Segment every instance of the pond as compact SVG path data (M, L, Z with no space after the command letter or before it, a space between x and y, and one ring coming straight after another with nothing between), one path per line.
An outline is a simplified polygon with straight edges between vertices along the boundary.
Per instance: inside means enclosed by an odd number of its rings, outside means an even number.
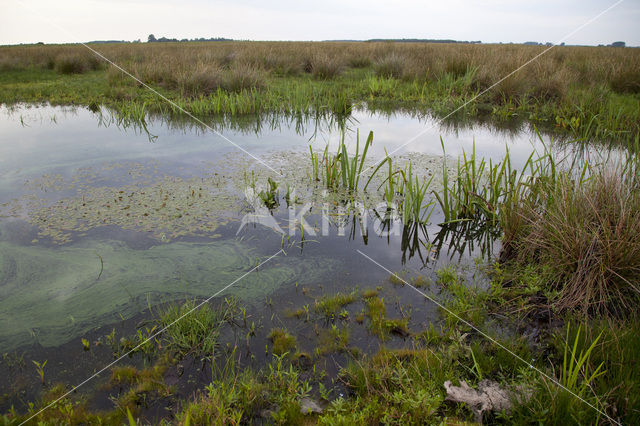
M68 382L78 381L101 364L97 359L70 364L63 354L82 337L129 325L161 302L235 296L266 325L274 323L272 311L294 310L308 302L308 297L389 286L398 315L406 305L412 306L410 324L423 324L440 319L435 305L406 287L390 284L390 270L409 280L433 280L438 269L453 262L475 275L474 260L499 251L498 240L450 234L439 225L443 215L436 209L425 226L379 219L376 194L357 201L344 194L331 195L309 177L309 145L315 151L336 150L343 137L350 151L362 146L370 130L375 137L367 158L369 167L384 159L387 152L401 162L411 160L415 171L439 186L445 168L443 146L450 165L464 152L500 162L508 147L513 167L520 169L534 149L541 150L551 141L528 128L497 129L479 125L441 125L433 119L402 114L374 114L360 109L342 123L320 118L251 117L210 123L208 127L150 117L146 122L128 125L106 110L94 112L80 108L18 106L0 110L0 346L4 354L19 348L58 362L52 376ZM256 195L268 186L268 177L278 181L277 204L268 210ZM373 344L365 332L353 334L354 345L364 349ZM384 267L376 266L366 255ZM480 286L485 278L476 277Z

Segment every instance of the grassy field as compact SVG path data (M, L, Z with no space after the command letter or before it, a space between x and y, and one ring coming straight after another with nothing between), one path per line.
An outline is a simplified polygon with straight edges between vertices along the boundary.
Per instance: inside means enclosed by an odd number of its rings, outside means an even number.
M92 45L97 51L200 118L215 114L234 115L273 112L288 114L321 113L348 114L355 105L364 104L371 110L403 110L429 112L440 117L446 116L543 51L544 47L516 45L485 45L402 43L209 42L205 43L160 43ZM490 117L496 121L521 119L577 137L619 140L632 140L640 131L640 50L627 48L557 46L466 105L455 117ZM7 104L22 102L49 102L53 104L106 105L128 114L140 109L171 115L180 114L176 109L80 45L0 47L0 102Z

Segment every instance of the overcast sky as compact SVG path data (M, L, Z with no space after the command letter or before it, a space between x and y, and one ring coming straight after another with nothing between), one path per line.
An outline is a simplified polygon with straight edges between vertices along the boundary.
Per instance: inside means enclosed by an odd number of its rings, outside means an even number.
M41 0L0 0L0 44L72 42L96 40L146 40L150 33L171 38L219 37L259 40L306 40L396 38L419 38L473 40L485 42L556 42L616 2L612 0L553 1L549 0L452 0L436 1L420 0L390 1L368 0L271 0L224 0L216 1L194 0L168 1L79 0L65 1ZM613 9L566 40L566 44L608 44L614 41L624 41L629 45L640 46L640 0L624 0Z

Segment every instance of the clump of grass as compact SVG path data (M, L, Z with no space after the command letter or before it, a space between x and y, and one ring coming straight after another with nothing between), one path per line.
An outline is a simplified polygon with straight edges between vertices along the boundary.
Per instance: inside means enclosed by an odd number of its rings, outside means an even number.
M428 180L420 180L417 175L414 175L412 171L412 164L410 163L408 167L408 171L403 171L402 175L403 179L400 191L404 196L401 206L403 221L406 226L413 223L423 224L427 222L433 210L429 208L434 205L434 202L425 203L426 195L431 183L433 176Z
M222 70L216 66L204 66L202 65L190 70L186 70L179 75L176 82L183 95L189 97L193 97L206 96L213 93L221 87L223 83L223 77Z
M411 279L411 284L417 288L429 287L430 283L430 281L422 275L417 276Z
M305 67L310 70L310 71L314 78L322 80L329 80L337 77L344 71L344 65L341 59L322 54L318 54L311 60L310 64Z
M459 284L459 278L455 269L455 265L450 265L450 266L436 270L436 274L438 278L438 283L446 288Z
M640 371L636 368L630 368L640 356L640 341L637 337L640 332L640 324L636 319L619 321L615 320L602 320L585 323L582 328L584 332L581 338L576 338L572 334L577 333L575 326L570 329L571 333L565 341L571 342L573 338L578 341L578 347L572 352L576 353L584 353L593 346L589 356L589 360L581 374L593 372L599 365L604 373L589 384L594 395L601 395L600 403L608 407L608 412L617 418L624 424L637 424L640 420L640 413L635 407L640 407ZM558 342L559 350L564 347L563 342Z
M375 62L374 67L377 76L388 78L399 78L402 76L404 64L402 58L395 54L391 54L382 58Z
M315 301L315 310L323 314L328 319L335 319L338 314L340 309L356 300L356 291L349 293L338 293L332 296L325 296Z
M423 224L427 222L432 213L435 202L431 201L427 203L425 201L428 190L433 179L433 175L429 180L421 179L417 175L413 173L413 167L411 162L403 169L394 168L392 158L387 155L373 170L372 174L364 188L365 190L373 178L384 165L385 163L389 166L387 176L380 185L380 187L384 186L385 200L388 208L394 208L398 195L402 198L399 207L405 225L414 224Z
M138 371L135 367L131 366L117 366L111 369L111 376L110 380L111 384L130 384L134 382L138 376Z
M635 94L640 93L640 70L636 69L624 68L625 69L620 69L613 73L609 81L609 84L612 90L617 93L628 93Z
M362 55L355 55L348 59L348 63L350 67L355 68L367 68L371 66L372 64L372 60L368 56Z
M562 355L558 380L562 387L548 384L541 378L537 377L532 380L535 384L531 397L525 401L517 401L512 418L517 424L524 418L537 418L546 423L562 424L575 423L581 424L596 423L603 420L600 414L595 409L588 409L584 401L602 411L606 411L603 398L599 397L595 390L598 382L611 384L605 378L607 374L604 361L594 364L592 357L603 345L599 343L603 330L594 338L588 340L581 336L582 325L577 328L577 332L568 325L566 332L566 339L560 343L559 351ZM610 387L605 390L604 394L618 393ZM611 418L619 417L616 412Z
M102 65L98 58L88 54L76 53L62 53L55 58L55 62L54 69L61 74L79 74L99 69Z
M640 195L638 188L637 169L629 163L623 168L612 169L593 168L590 172L591 178L585 179L586 165L581 175L576 176L565 172L539 179L531 187L531 196L521 198L510 211L504 222L506 238L503 256L522 265L537 265L543 267L548 288L557 292L557 298L547 301L558 310L580 310L584 313L609 313L620 315L635 311L640 297L637 286L640 281L640 245L636 239L640 228Z
M389 275L389 281L394 285L401 286L405 286L404 273L399 274L393 273Z
M441 357L429 350L382 350L363 362L353 362L342 372L342 379L355 395L353 399L339 398L333 401L322 416L322 424L370 424L387 423L410 424L430 424L437 421L437 414L445 397L439 385L453 375L452 366L447 358Z
M296 349L297 345L296 338L284 329L280 328L273 328L267 337L272 341L273 347L273 354L280 356L286 353L292 354L292 352Z
M120 407L128 407L132 412L136 411L140 402L148 398L148 395L153 394L162 398L167 397L173 393L173 388L164 382L164 375L167 369L167 363L161 360L151 367L139 370L125 367L124 369L115 368L112 372L111 385L130 385L129 389L118 397L118 403Z
M305 307L293 310L289 310L284 313L287 317L300 319L305 318L308 320L308 305L305 305Z
M266 79L263 71L247 64L237 64L226 73L223 86L227 91L234 92L239 92L245 90L260 89L266 86Z
M499 222L500 202L504 201L503 197L513 194L518 190L514 187L521 182L522 172L518 178L517 171L511 169L511 163L508 151L503 161L494 164L491 160L487 163L484 158L480 159L476 156L475 143L471 154L468 158L465 151L458 161L457 170L457 177L451 185L446 160L443 165L443 189L441 193L434 193L444 215L445 223L450 223L471 220L477 223L484 223L491 227L497 226ZM531 157L529 160L523 168L527 168L531 163Z
M469 63L467 59L463 57L458 56L456 57L447 58L444 68L445 73L449 74L458 79L468 73L469 67Z
M393 98L396 92L399 82L395 79L390 77L370 76L366 80L370 95L373 97L384 97Z
M569 90L567 82L570 80L565 73L555 72L552 74L544 77L540 77L540 81L535 80L530 92L532 97L539 101L548 102L561 102L565 97Z
M270 414L263 420L280 424L301 424L303 420L299 401L309 395L311 387L308 381L302 379L299 371L283 356L275 356L264 371L257 372L246 369L242 370L233 365L216 374L212 383L185 405L177 416L177 422L182 425L193 424L241 424L259 420L258 414L268 409Z
M182 304L172 304L165 308L161 309L158 320L158 324L162 328L172 324L163 334L163 347L181 357L194 352L203 356L213 356L221 326L232 319L236 310L235 301L227 299L220 307L215 308L208 304L204 304L199 308L191 312L196 305L196 301L188 301ZM179 321L175 322L178 318L183 318Z
M57 384L43 391L39 405L29 403L30 407L27 413L23 416L18 415L13 407L9 411L8 415L4 414L2 417L5 423L9 424L34 422L42 424L123 424L124 417L123 410L117 409L97 412L90 409L86 398L76 399L69 396L63 396L70 391L64 384Z

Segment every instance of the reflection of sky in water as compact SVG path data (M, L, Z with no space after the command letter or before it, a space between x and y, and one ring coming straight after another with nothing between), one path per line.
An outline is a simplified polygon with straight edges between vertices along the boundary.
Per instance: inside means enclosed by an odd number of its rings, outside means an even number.
M396 153L417 152L433 155L442 155L441 138L444 142L447 154L456 157L464 151L471 152L475 139L476 151L484 156L497 159L503 156L506 146L513 150L516 156L528 155L533 147L531 141L535 141L535 135L527 132L517 134L492 130L484 126L477 126L472 129L453 130L442 128L437 120L431 119L418 119L406 115L398 114L388 117L370 114L366 112L357 112L354 117L358 120L357 127L366 135L370 129L374 132L374 140L373 153L377 156L384 156L384 148L389 152L399 149Z
M212 132L198 132L191 130L169 129L161 122L153 121L148 125L149 132L158 137L152 143L144 132L119 128L115 125L99 127L97 116L85 109L72 110L60 108L44 107L40 108L20 108L8 114L5 107L0 116L0 172L5 176L9 173L27 172L33 168L64 166L79 166L97 161L151 157L157 158L170 157L175 161L177 157L208 158L236 148ZM391 152L420 132L425 133L397 153L418 152L439 155L443 152L440 145L440 135L444 139L448 154L455 156L463 149L470 151L474 138L478 153L498 158L503 154L505 143L516 152L520 148L528 154L531 149L531 135L525 134L514 136L497 135L486 128L453 132L439 130L436 122L402 115L388 117L361 112L356 112L349 125L351 131L346 135L350 146L355 144L355 129L360 129L362 143L370 130L374 130L374 145L369 153L378 158L384 156L384 148ZM306 150L312 136L314 147L321 148L328 141L334 144L340 139L340 132L322 125L314 135L314 123L308 123L302 132L296 131L295 125L286 123L273 130L269 125L263 126L259 135L252 131L222 130L223 134L242 148L257 155L264 151L285 150Z
M149 133L158 137L152 141L143 130L100 123L99 116L83 108L37 107L8 109L3 106L0 110L0 176L19 178L57 168L88 166L99 162L148 158L163 159L190 164L219 158L221 154L238 149L215 133L194 128L192 123L186 122L179 126L152 119L148 126ZM450 126L440 126L437 120L413 117L402 113L386 115L356 110L349 121L346 139L349 147L355 150L355 131L359 128L362 145L370 131L374 131L374 143L369 152L370 158L383 158L385 150L399 154L417 152L434 155L442 155L440 137L444 141L447 154L455 158L465 151L470 154L475 141L477 155L496 160L502 159L506 146L510 150L513 166L519 168L534 148L542 148L537 136L529 130L518 132L492 129L482 125L454 129ZM263 122L259 134L251 124L252 118L248 118L246 129L241 130L236 126L227 125L219 131L240 147L257 156L265 152L292 151L307 152L310 140L315 150L323 149L328 141L333 150L342 136L335 126L329 129L326 122L315 123L309 119L298 127L293 120L277 119L270 124L268 119ZM544 136L545 143L549 143L549 137ZM412 143L402 146L414 137Z

